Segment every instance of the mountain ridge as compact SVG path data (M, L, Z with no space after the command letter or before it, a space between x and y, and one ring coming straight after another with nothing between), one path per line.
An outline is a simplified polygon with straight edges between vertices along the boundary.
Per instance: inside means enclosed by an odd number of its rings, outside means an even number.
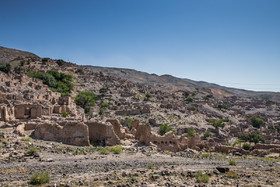
M221 90L233 95L238 96L253 97L260 98L268 100L275 100L275 101L280 99L280 93L271 91L255 91L242 89L223 86L215 83L210 83L206 81L197 81L186 78L181 78L168 74L159 75L152 73L152 74L145 72L137 70L126 68L106 67L86 65L80 65L80 66L95 72L102 72L108 74L108 75L126 79L133 82L138 83L145 84L151 86L161 85L162 86L171 87L174 89L183 89L191 91L195 91L195 89L202 89L204 88ZM10 63L18 58L25 57L29 57L38 58L40 57L30 52L0 46L0 62L5 63Z

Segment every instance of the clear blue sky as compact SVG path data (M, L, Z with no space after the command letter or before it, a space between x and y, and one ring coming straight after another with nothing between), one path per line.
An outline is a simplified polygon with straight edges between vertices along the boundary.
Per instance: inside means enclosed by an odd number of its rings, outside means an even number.
M280 0L79 0L0 0L0 46L14 48L32 52L42 57L48 57L65 60L81 64L115 67L130 68L151 73L162 74L170 74L178 77L211 82L227 86L257 90L280 91Z

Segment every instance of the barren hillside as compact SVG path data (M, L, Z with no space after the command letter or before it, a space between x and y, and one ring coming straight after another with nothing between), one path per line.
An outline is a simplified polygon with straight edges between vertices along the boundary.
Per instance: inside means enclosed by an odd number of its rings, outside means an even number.
M273 100L275 93L260 93L222 87L217 85L177 78L169 75L160 76L127 69L81 66L66 61L38 57L33 54L12 49L1 48L0 54L2 62L0 66L0 159L1 173L0 184L6 185L13 181L13 185L25 185L31 182L29 178L40 171L48 172L52 178L52 185L59 184L63 186L79 185L116 186L120 184L131 186L139 185L192 186L203 182L198 178L204 176L213 186L248 184L279 185L279 180L275 175L279 175L280 131L280 104ZM274 172L266 181L262 179L262 172Z

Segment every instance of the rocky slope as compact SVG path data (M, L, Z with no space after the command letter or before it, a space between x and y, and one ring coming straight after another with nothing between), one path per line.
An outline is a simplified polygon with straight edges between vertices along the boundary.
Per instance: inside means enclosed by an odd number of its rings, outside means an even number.
M13 49L2 47L0 45L0 62L5 63L9 63L13 61L17 60L17 58L38 58L38 56L29 52L22 51L20 50Z
M269 100L270 99L275 101L279 101L280 97L280 93L276 92L262 92L250 91L241 89L231 88L203 81L195 81L188 79L182 78L178 78L171 75L162 75L160 76L155 74L151 74L130 69L118 68L112 68L93 66L85 66L86 68L95 72L102 72L107 74L113 76L126 79L130 81L139 83L152 86L166 86L169 90L171 86L174 89L189 89L187 90L192 91L195 89L212 88L218 90L224 91L225 94L230 94L241 97L251 97Z
M257 185L261 180L261 173L253 173L257 176L251 181L247 181L244 167L248 167L250 172L255 170L255 165L271 171L277 170L278 166L270 164L279 161L280 145L279 135L280 131L279 103L268 99L272 97L254 97L264 93L253 92L253 98L248 91L224 88L216 85L175 78L169 75L158 76L132 70L112 68L81 66L60 60L56 60L45 58L41 59L35 55L11 49L3 48L0 54L2 62L11 64L12 68L8 73L5 65L1 65L5 71L0 71L0 126L1 130L0 153L1 166L5 167L1 172L3 184L7 184L11 181L19 181L35 172L32 163L41 170L50 170L56 181L66 184L68 179L64 175L73 178L75 184L79 186L76 180L83 181L80 185L84 185L86 180L89 184L111 185L123 184L132 185L141 185L139 181L144 180L143 185L153 184L166 185L196 185L194 176L180 179L175 177L181 170L186 171L188 167L179 168L183 161L188 165L198 158L202 158L201 162L196 162L197 166L206 165L200 169L210 177L212 185L222 185L227 176L218 174L215 169L219 165L226 165L220 160L227 156L215 157L211 160L202 160L209 157L209 152L214 156L217 152L229 155L226 159L244 160L237 164L243 167L235 167L231 168L238 174L242 185L251 182ZM112 174L112 178L104 179L108 172L102 170L86 171L86 165L92 165L100 168L104 164L115 172L120 172L118 162L122 163L126 159L131 160L124 169L126 173L138 167L143 168L150 162L158 165L157 157L164 157L167 163L161 163L156 171L149 172L145 175L136 171L136 176L121 176ZM101 154L108 152L95 146L112 146L122 144L123 152L120 158L110 162L105 160L102 164L94 161L82 161L78 159L94 160ZM95 94L95 105L90 106L85 113L86 107L74 99L83 91ZM264 164L259 156L275 157ZM254 116L262 122L257 126L249 119ZM138 155L141 162L134 161L130 155L132 152ZM157 176L167 169L175 175ZM29 147L37 148L36 154L27 154ZM171 131L159 135L160 130L164 126ZM270 180L262 184L279 184L278 180ZM73 163L77 163L77 170L69 171ZM25 168L28 172L13 167L11 163L17 163L18 168ZM55 158L55 165L47 161L48 157ZM20 176L16 178L9 175L11 171L16 173ZM93 176L101 176L95 181L88 181ZM240 184L233 178L231 184L235 185ZM246 150L243 144L248 144L252 147ZM62 145L67 144L87 147L75 147ZM256 156L251 163L249 154ZM172 157L177 155L182 157L182 162L176 157ZM191 183L185 183L186 179L191 179ZM62 150L56 142L61 142ZM113 159L109 156L103 157L107 159ZM277 93L267 93L271 96ZM28 183L26 178L22 183ZM200 171L194 167L195 172ZM69 154L68 158L62 159Z

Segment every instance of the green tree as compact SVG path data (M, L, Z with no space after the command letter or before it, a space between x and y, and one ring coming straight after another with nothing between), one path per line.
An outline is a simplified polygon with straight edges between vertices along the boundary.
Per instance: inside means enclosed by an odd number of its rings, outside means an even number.
M85 91L81 91L83 92L79 92L75 98L75 102L76 104L86 110L84 111L87 113L89 112L91 107L95 106L95 103L97 99L97 97L93 92Z
M261 119L256 117L257 116L252 116L250 119L250 121L253 126L253 127L258 128L259 128L264 125L265 121L264 123L264 120Z
M257 131L253 132L249 134L245 135L247 134L240 135L237 137L241 140L242 140L250 142L254 142L255 144L260 142L264 143L265 141L265 139L263 135L259 132L255 132Z
M50 87L56 87L57 82L56 81L56 80L52 75L48 74L42 74L40 79L44 82L42 83L45 84L49 86Z

